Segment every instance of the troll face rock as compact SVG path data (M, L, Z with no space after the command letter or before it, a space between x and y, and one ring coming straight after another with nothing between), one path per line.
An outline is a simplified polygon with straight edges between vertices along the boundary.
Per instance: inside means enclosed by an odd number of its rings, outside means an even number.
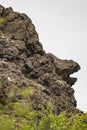
M71 77L69 76L80 69L80 66L75 62L71 60L62 60L50 53L46 53L43 49L42 45L39 40L38 35L33 24L31 20L26 14L23 14L13 11L12 7L8 8L4 8L4 7L0 5L0 18L4 19L2 24L1 22L0 29L0 83L1 81L0 88L0 102L5 104L6 96L8 96L7 93L10 85L10 89L14 83L17 87L16 91L13 92L17 94L17 90L22 88L23 87L32 87L32 89L35 89L35 93L31 96L31 101L33 105L34 109L41 109L42 105L46 107L50 102L52 103L54 107L53 107L55 112L59 112L67 108L71 110L72 112L71 107L72 107L76 109L76 101L74 95L74 91L72 87L77 80L77 78ZM30 82L31 79L35 84ZM19 97L18 100L20 100Z

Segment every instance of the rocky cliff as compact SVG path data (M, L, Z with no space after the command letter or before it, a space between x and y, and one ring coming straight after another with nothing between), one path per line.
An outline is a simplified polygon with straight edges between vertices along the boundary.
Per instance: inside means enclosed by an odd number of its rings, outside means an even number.
M67 110L71 111L76 110L76 101L74 95L74 91L72 87L76 81L78 79L69 76L80 69L80 66L75 62L71 60L62 60L50 53L46 53L43 49L42 45L39 40L38 35L33 24L31 20L26 14L15 12L11 7L9 8L4 8L4 7L0 5L0 104L6 105L12 102L17 102L17 101L22 103L31 102L33 106L33 109L37 110L41 110L42 106L46 107L50 104L54 105L53 106L53 111L57 113L58 113L63 110Z

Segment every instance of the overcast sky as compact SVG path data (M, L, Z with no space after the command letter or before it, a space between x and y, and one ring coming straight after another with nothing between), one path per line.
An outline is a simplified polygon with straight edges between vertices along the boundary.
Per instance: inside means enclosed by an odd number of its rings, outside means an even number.
M36 27L37 32L39 33L39 37L40 41L43 45L43 46L46 51L46 52L50 52L62 59L72 59L79 63L81 67L81 70L76 74L75 75L78 79L77 83L72 87L75 89L75 96L77 100L77 107L82 110L85 111L87 111L87 89L86 85L87 75L87 57L86 59L87 51L87 0L0 0L0 4L1 4L6 7L10 7L9 6L13 7L14 10L22 13L26 13L32 20Z

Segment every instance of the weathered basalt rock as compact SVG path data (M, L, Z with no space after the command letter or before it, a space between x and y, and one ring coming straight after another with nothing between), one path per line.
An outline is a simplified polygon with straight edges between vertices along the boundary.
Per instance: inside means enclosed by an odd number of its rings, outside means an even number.
M71 108L76 108L76 101L74 97L74 91L72 87L72 86L76 81L78 79L70 77L70 74L72 74L80 69L80 66L75 62L71 60L62 60L50 53L48 54L44 51L42 45L39 41L38 35L33 24L31 20L27 15L18 13L19 12L14 12L12 8L6 8L6 9L0 5L0 17L4 19L4 23L0 28L0 83L1 81L0 90L0 101L4 103L4 98L8 89L11 84L15 84L19 88L23 87L23 86L27 87L32 86L35 88L35 94L31 97L34 108L35 109L41 109L42 104L46 107L51 101L54 107L54 111L58 113L59 112L63 110L68 109L72 111ZM30 79L37 83L36 87L29 82Z

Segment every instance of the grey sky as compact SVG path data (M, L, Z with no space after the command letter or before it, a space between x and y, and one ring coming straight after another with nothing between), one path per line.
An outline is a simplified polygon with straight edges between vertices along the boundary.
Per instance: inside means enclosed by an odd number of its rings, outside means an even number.
M0 0L0 4L1 4L6 7L12 6L15 11L26 13L32 20L36 27L36 29L39 35L39 38L45 50L52 53L58 57L64 59L72 59L76 61L80 64L81 68L81 70L76 74L74 75L78 78L78 82L72 87L75 89L75 96L78 102L78 106L77 107L82 110L87 111L87 89L86 85L87 75L87 61L86 57L87 53L87 0L24 0Z

